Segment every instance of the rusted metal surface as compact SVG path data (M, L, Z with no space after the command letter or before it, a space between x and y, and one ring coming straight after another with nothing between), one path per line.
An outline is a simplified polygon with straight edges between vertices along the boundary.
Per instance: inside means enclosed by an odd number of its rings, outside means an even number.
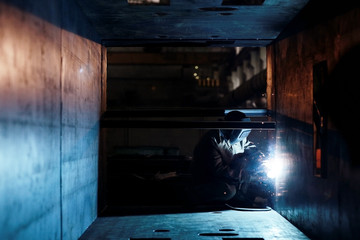
M295 35L284 39L273 45L274 51L274 68L276 72L270 75L275 76L273 83L276 89L269 92L276 97L275 107L277 127L276 142L279 155L286 165L286 176L278 185L278 200L275 209L294 224L315 239L356 239L360 237L359 201L360 197L359 179L360 173L357 151L357 142L358 129L347 121L351 114L351 109L360 104L356 93L351 86L355 87L358 74L356 70L357 56L346 63L342 73L338 75L335 83L328 81L324 83L325 106L329 117L326 152L327 162L327 173L319 177L314 168L313 139L314 135L313 126L313 67L320 62L326 61L330 76L347 51L356 51L355 47L360 44L360 30L353 22L359 21L360 10L357 8L333 19L314 26ZM335 122L340 119L340 125Z

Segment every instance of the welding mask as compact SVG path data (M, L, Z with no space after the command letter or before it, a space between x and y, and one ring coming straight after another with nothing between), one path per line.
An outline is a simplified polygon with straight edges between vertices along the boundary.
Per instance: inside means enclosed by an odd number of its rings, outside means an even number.
M230 144L232 144L232 145L244 140L247 138L251 131L251 129L239 129L237 130L231 130L228 137L229 137Z
M242 141L246 139L247 138L251 131L251 129L235 129L237 130L232 130L229 135L229 140L232 145ZM239 121L244 122L249 122L251 121L250 118L243 118Z
M232 145L244 140L247 138L251 131L251 129L236 129L232 130L222 130L222 132L226 139L228 139ZM245 114L239 111L232 111L225 115L225 117L224 120L229 121L234 121L249 122L251 121L249 117L248 119Z

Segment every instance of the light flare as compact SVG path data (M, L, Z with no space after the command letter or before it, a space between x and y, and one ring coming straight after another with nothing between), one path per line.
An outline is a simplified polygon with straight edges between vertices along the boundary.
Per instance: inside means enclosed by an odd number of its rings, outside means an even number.
M266 171L268 177L272 179L278 178L282 176L284 168L284 163L281 159L277 158L273 158L268 160L263 163L265 167Z

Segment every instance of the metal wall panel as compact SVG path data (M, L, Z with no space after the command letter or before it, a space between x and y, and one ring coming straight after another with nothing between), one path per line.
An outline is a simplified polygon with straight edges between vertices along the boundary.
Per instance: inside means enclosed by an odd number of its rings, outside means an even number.
M101 46L96 42L91 27L74 3L66 0L52 1L39 0L29 2L16 0L0 2L0 176L0 239L77 239L96 217L97 168L98 154L98 131L100 111L101 58L100 53Z
M326 60L329 77L347 52L360 44L360 29L354 22L359 21L360 12L358 8L344 14L307 29L299 33L284 39L272 45L268 50L273 53L273 67L269 69L269 75L273 77L271 84L276 87L268 90L268 96L272 102L271 106L276 114L277 130L277 148L278 156L282 158L286 167L286 173L284 177L278 184L277 202L276 210L310 236L319 239L355 239L360 237L359 203L360 199L359 177L360 173L359 162L356 156L356 138L358 131L355 124L351 122L354 108L360 104L355 90L343 91L345 85L354 90L356 87L358 56L345 63L350 66L338 76L335 84L329 81L325 82L321 90L325 96L324 102L329 118L326 140L327 144L326 148L327 168L322 170L320 175L314 170L314 152L313 143L314 139L313 120L313 90L314 66ZM335 124L340 117L341 125ZM347 135L353 138L347 139Z

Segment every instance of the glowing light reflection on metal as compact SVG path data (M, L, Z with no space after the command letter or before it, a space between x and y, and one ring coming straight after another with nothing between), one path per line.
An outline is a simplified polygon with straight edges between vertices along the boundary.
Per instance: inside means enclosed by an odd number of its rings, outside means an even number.
M264 162L264 166L266 167L267 175L270 178L274 179L280 177L283 173L284 165L283 161L279 158L273 158Z

